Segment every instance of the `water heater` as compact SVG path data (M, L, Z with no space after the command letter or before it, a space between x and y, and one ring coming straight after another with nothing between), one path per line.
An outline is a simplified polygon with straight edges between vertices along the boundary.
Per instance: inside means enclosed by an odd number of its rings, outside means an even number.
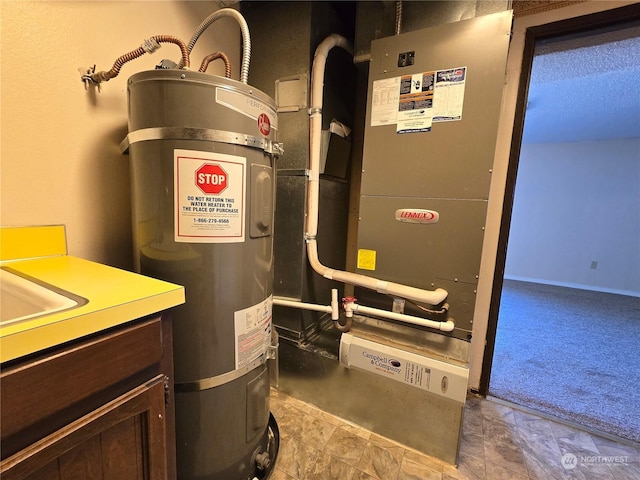
M267 358L272 336L274 161L279 149L276 139L277 119L274 101L261 91L239 81L188 70L162 69L134 74L128 81L129 133L125 141L130 156L132 191L132 221L137 271L185 286L187 302L173 312L174 338L177 468L180 480L198 479L241 480L267 477L275 443L270 422Z

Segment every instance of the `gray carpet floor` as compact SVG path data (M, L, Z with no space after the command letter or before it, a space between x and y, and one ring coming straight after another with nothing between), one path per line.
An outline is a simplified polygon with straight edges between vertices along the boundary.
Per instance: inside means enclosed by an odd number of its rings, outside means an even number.
M640 441L640 298L627 296L509 280L504 281L489 391L495 397L598 430L635 441Z

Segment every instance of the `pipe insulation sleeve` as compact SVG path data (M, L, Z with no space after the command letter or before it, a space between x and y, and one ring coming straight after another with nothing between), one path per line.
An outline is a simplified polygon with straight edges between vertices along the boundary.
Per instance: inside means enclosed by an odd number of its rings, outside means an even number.
M307 205L308 210L306 218L306 232L308 235L315 236L318 230L318 215L319 193L319 186L320 156L319 147L315 153L315 145L321 145L322 116L315 115L310 118L310 139L312 147L310 153L310 164L309 185L307 196Z
M337 34L332 34L325 38L316 49L312 69L311 111L315 108L321 109L323 104L323 98L324 75L327 57L331 48L338 47L345 49L349 54L353 55L353 47L347 39Z
M312 68L311 81L310 132L310 153L306 219L305 227L306 231L305 236L307 243L307 256L310 264L316 272L326 278L370 289L378 292L392 295L431 305L437 305L444 301L448 295L447 291L439 288L434 291L424 290L391 282L387 282L363 275L349 272L334 270L325 266L319 261L317 245L319 189L320 154L322 123L323 85L326 61L329 51L335 47L340 47L353 55L353 47L343 36L333 34L324 39L316 49Z
M353 56L353 47L347 39L337 34L331 34L320 43L315 52L312 68L311 82L310 127L310 180L307 198L308 212L306 220L306 234L315 238L317 233L318 223L319 183L320 161L320 150L322 130L322 113L324 78L326 62L329 51L335 47L341 47Z

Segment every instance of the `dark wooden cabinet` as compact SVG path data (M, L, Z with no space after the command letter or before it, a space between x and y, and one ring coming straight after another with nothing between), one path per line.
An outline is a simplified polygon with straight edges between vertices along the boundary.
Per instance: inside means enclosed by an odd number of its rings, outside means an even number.
M162 480L175 478L175 438L172 378L173 374L171 324L167 316L157 316L137 321L3 366L0 372L0 410L1 448L0 477L4 480L71 480L124 480Z

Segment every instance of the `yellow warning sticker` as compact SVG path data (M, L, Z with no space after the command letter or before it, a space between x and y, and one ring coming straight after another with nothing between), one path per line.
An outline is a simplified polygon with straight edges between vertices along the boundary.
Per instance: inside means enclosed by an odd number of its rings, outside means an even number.
M360 269L374 271L376 268L376 250L359 249L357 259L357 268Z

